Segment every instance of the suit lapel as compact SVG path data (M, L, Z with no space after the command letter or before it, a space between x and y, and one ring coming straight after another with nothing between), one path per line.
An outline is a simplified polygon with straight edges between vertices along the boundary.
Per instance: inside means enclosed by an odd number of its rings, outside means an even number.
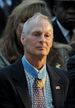
M26 108L31 108L32 107L30 97L28 91L27 83L25 74L23 68L21 61L20 61L15 64L17 65L13 65L16 67L13 67L17 70L15 70L16 72L14 73L18 73L14 76L13 81L14 79L14 84L21 99L25 107Z
M47 68L50 69L48 71L50 79L51 84L50 85L52 90L53 104L55 107L53 108L60 108L63 103L64 97L64 93L63 95L64 91L63 93L64 88L63 87L63 83L58 74L56 74L56 71L58 71L51 68Z

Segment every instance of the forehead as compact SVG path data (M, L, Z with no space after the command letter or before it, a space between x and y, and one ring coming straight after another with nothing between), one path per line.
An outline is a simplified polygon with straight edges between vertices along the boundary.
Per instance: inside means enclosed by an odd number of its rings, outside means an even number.
M51 24L49 20L48 19L44 19L40 18L41 19L35 20L35 19L30 22L32 25L35 24L42 24L45 23L43 24L47 23Z
M45 32L46 33L53 32L53 28L51 24L46 20L47 21L43 20L41 21L40 19L40 21L35 23L35 21L32 23L29 29L29 33L38 32Z
M46 19L38 19L40 20L36 21L35 20L30 23L30 25L31 27L29 28L36 27L36 28L41 27L39 28L44 27L45 27L46 30L46 26L48 28L52 26L52 24Z
M27 23L28 27L37 26L41 25L39 26L41 26L45 24L45 25L49 24L47 25L51 25L51 23L48 18L44 17L46 18L39 17L41 18L36 18L32 19Z
M43 15L39 13L36 14L32 17L27 20L24 24L23 27L22 34L26 33L26 34L33 30L34 31L36 27L36 30L46 30L44 29L48 30L52 28L52 24L48 17Z

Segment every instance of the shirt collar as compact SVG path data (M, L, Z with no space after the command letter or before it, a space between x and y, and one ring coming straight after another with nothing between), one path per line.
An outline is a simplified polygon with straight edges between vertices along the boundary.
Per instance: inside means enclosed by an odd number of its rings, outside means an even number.
M27 73L32 75L34 78L38 78L41 79L45 78L47 74L46 65L43 66L41 70L38 70L33 66L29 63L25 56L23 56L22 59L23 66Z

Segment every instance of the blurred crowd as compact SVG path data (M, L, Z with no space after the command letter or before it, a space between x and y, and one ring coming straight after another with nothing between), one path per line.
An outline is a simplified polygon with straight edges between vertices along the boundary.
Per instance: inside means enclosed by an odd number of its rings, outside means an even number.
M11 13L11 12L15 6L16 7L19 3L21 3L22 0L0 0L0 38L1 36L1 35L4 29L8 18Z

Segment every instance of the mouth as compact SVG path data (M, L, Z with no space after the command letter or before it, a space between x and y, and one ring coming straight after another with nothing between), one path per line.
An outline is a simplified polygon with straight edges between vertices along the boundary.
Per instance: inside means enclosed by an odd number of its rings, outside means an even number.
M40 49L38 50L43 50L48 48L41 46L36 48Z

